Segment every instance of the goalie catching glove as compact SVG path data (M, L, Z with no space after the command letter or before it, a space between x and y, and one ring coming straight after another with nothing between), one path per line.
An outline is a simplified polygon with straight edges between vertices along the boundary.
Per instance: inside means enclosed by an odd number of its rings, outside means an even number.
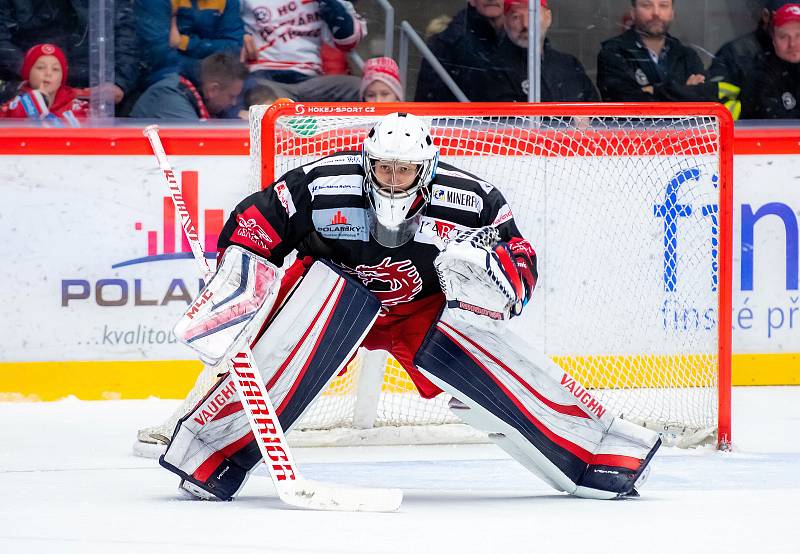
M485 227L462 233L447 245L434 262L442 290L446 296L448 308L473 323L484 325L490 321L501 321L519 315L531 297L537 277L535 258L526 242L520 239L518 245L501 241L497 229L493 227Z

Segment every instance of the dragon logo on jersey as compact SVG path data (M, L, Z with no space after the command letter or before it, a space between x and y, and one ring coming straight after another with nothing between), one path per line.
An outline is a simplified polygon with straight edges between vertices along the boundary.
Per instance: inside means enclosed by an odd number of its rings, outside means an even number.
M410 260L404 260L392 263L390 257L385 257L381 262L373 266L362 264L350 271L364 283L376 296L381 302L383 306L390 306L411 301L422 289L422 280L417 269ZM375 283L385 283L385 285L375 289Z

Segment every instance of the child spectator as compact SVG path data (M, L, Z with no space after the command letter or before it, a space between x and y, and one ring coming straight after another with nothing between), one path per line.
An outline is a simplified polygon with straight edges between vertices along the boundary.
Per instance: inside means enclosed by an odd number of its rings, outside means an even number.
M87 118L89 102L78 98L78 91L66 85L68 76L68 65L63 51L55 45L46 43L36 45L29 49L24 57L21 74L24 79L16 97L0 107L0 117L11 118L25 118L44 122L46 126L61 127L66 126L80 127L79 120Z
M239 117L245 120L249 120L249 107L259 105L270 105L274 103L279 99L290 101L292 100L288 98L281 98L280 94L276 88L267 82L263 82L254 86L244 94L244 109L239 112Z
M233 106L241 93L244 81L247 76L247 70L237 57L227 53L215 53L202 60L199 80L175 73L168 75L148 88L138 99L131 112L131 117L154 119L206 120L213 117L219 117L222 112Z
M404 98L403 88L400 80L398 64L390 57L376 57L366 61L363 68L363 75L360 87L360 99L364 102L402 102Z
M90 87L90 51L96 47L90 39L91 0L0 0L0 80L17 84L26 78L20 72L25 52L35 45L47 43L60 47L70 63L69 81L64 78L64 85L80 88ZM139 75L139 57L133 10L133 0L115 0L113 13L114 61L113 71L114 81L97 84L96 90L110 99L118 106L136 86Z

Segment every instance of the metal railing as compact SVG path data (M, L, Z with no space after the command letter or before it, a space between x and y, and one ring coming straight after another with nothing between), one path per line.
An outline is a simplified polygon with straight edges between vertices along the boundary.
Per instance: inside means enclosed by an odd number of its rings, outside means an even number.
M384 56L389 57L393 57L394 45L394 35L395 13L394 7L390 4L388 0L375 0L385 13L385 31Z
M541 6L539 1L528 2L529 23L528 44L528 80L529 84L528 91L528 102L539 102L541 98L541 70L543 37L540 37L541 33L541 27L539 22L541 17Z
M384 11L385 34L384 43L384 51L383 55L386 57L393 57L394 43L394 32L395 12L394 8L388 0L376 0L376 2ZM348 53L348 59L360 70L362 70L365 62L362 56L353 50Z
M410 24L404 20L400 26L400 34L398 60L401 82L407 91L407 84L409 41L413 44L431 66L436 73L460 102L468 102L470 101L436 57L430 50L427 45Z

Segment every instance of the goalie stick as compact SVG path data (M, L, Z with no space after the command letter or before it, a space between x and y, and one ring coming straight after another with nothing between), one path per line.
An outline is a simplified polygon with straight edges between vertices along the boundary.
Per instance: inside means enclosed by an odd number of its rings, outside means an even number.
M244 410L267 469L280 499L287 504L301 508L321 510L382 512L397 510L402 502L402 491L398 489L365 488L326 484L306 479L302 476L290 450L275 410L260 376L249 347L245 347L225 363L231 373ZM145 127L143 133L148 139L164 177L190 247L204 277L207 281L212 273L199 241L194 223L184 202L181 191L158 134L158 125Z

